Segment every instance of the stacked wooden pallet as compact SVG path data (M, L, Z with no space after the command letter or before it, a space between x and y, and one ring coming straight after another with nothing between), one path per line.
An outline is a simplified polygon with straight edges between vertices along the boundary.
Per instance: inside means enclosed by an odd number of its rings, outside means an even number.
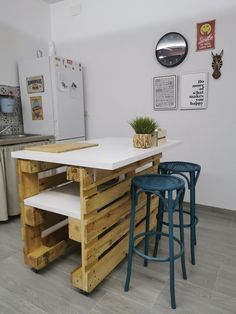
M85 292L91 292L122 260L127 255L129 234L130 198L130 184L134 175L141 169L140 174L156 172L161 155L159 154L114 170L103 170L71 166L67 166L65 172L52 174L42 178L40 173L63 166L63 165L36 161L18 160L19 188L21 200L21 208L22 230L24 245L25 262L33 269L39 270L66 252L71 244L71 240L81 243L81 264L71 274L72 284ZM136 218L136 234L145 230L145 206L146 202L145 195L139 196ZM154 197L152 200L150 229L155 228L158 200ZM73 189L78 189L78 194L64 191L70 187L73 182ZM64 201L60 200L64 192Z

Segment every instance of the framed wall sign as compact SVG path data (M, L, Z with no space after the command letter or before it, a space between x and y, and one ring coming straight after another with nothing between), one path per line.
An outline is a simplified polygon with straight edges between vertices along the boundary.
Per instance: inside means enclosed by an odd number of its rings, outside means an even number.
M197 23L197 51L201 51L209 49L214 49L215 47L215 20L210 20L212 21L200 22L202 23Z
M177 108L176 101L176 76L174 75L170 75L168 76L164 76L154 77L153 80L153 90L154 106L154 110L166 110L175 109Z
M37 93L45 92L44 91L44 80L43 75L38 76L30 77L26 78L27 88L27 90L28 94Z
M42 101L42 96L31 96L30 99L31 108L32 116L32 120L44 120L43 110Z
M190 74L182 75L181 78L181 99L180 108L183 109L206 109L207 107L207 89L208 73L193 73L195 74Z

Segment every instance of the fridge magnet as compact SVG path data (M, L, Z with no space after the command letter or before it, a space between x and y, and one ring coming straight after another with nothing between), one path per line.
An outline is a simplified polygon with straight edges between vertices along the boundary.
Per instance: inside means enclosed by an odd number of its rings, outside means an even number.
M69 88L68 79L66 77L65 73L59 72L57 74L57 86L59 91L64 92L69 92Z
M28 94L44 92L44 80L43 75L38 76L30 77L26 78L27 88L27 90Z
M214 71L212 74L213 78L218 79L221 75L221 74L220 70L223 64L222 58L223 54L224 51L222 50L220 54L213 54L212 52L212 56L213 60L212 63L212 67Z
M168 76L164 76L154 77L153 80L153 90L154 106L154 110L166 110L175 109L177 108L176 101L176 76L174 75L170 75Z
M180 108L183 109L206 109L207 107L207 85L208 73L193 73L195 74L190 74L182 75L181 80L181 103Z
M30 97L31 110L32 114L32 120L44 120L42 104L42 96L37 96L33 97Z
M215 47L215 20L213 20L209 21L200 23L197 23L197 51L207 50L210 49L214 49Z

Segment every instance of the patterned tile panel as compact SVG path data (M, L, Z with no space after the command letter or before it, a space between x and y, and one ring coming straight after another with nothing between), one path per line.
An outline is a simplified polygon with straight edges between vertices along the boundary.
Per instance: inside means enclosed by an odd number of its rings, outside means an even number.
M15 99L15 104L14 109L12 113L4 113L0 112L0 131L6 127L6 126L10 125L11 127L1 134L5 135L18 134L24 133L23 132L23 125L22 110L20 94L20 87L15 87L4 85L0 85L0 97L7 96L14 97Z

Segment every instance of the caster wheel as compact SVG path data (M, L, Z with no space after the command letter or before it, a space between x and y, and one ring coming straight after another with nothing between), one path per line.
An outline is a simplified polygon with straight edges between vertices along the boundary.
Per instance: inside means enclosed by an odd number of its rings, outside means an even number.
M81 289L79 289L79 292L84 295L87 296L89 295L89 293Z
M39 273L39 270L34 268L31 268L31 270L35 273Z

